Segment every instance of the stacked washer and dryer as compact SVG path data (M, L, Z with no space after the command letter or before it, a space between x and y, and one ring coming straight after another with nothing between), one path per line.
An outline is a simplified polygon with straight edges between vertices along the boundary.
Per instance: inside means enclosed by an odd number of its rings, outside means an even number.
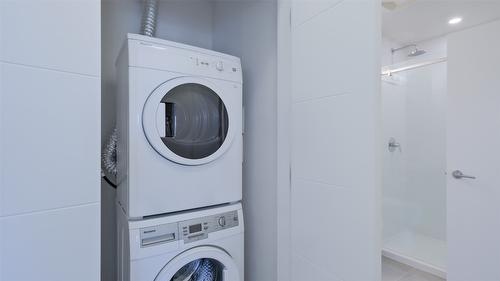
M235 57L212 51L142 35L128 34L117 61L118 80L117 117L118 142L117 146L118 172L117 176L118 252L118 281L243 281L243 218L241 205L242 193L242 77L240 60Z

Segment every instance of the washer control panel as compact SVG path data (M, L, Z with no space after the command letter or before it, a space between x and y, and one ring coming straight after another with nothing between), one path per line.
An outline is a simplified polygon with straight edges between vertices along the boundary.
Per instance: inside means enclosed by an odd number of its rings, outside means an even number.
M224 213L200 218L179 222L179 234L183 239L185 243L189 243L207 238L209 233L218 231L238 226L239 224L238 211L232 211Z
M165 224L143 228L140 229L140 236L141 248L172 242L183 239L185 244L207 238L209 233L219 231L238 226L239 222L238 211L231 211L223 213L189 220L176 223Z

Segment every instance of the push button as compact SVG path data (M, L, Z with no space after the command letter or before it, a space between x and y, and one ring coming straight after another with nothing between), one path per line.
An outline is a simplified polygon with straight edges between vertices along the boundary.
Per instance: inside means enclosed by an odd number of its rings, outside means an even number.
M220 61L216 63L216 68L218 71L222 71L224 70L224 66L222 61Z

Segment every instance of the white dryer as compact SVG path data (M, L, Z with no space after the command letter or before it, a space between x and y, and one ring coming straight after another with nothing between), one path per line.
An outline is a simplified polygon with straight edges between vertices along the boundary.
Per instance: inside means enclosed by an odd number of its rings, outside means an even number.
M155 38L133 34L129 34L117 60L118 81L117 114L118 142L117 148L118 170L118 202L131 219L226 203L240 201L242 196L242 76L239 58L208 50Z
M138 221L128 221L126 215L118 209L118 281L244 281L244 232L242 211L240 203L220 207L164 216Z

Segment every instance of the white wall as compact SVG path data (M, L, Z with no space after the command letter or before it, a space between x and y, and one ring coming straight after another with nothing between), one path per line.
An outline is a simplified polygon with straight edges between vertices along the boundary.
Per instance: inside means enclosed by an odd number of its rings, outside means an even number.
M115 78L116 74L115 63L119 51L128 33L139 33L143 8L141 0L102 0L102 114L102 143L104 143L114 127L116 111L115 104ZM161 0L159 6L158 23L156 36L162 38L205 48L212 48L212 11L213 5L210 1L196 0L189 1ZM114 202L116 191L102 181L102 245L102 280L116 280L115 274L116 258L116 222Z
M380 280L380 217L378 156L379 152L379 94L380 78L377 74L380 68L380 2L375 0L339 0L333 1L292 1L292 68L291 155L291 178L292 280Z
M291 80L292 68L292 47L291 18L291 1L287 0L277 0L277 69L278 73L277 78L277 106L276 110L277 116L277 180L277 221L277 281L287 281L291 280L291 214L290 210L291 204L291 175L290 162L291 156L290 152L291 142L290 137L292 121L290 119L291 114L292 86Z
M0 280L80 280L84 281L99 280L100 272L100 190L99 186L100 154L100 1L60 1L42 0L12 1L0 1L0 216Z
M277 95L277 7L275 1L219 1L215 3L214 14L214 33L213 42L215 50L231 54L240 57L242 61L245 116L244 151L243 205L245 214L245 280L253 281L272 281L277 280L277 196L276 190L277 180L277 151L276 103Z

